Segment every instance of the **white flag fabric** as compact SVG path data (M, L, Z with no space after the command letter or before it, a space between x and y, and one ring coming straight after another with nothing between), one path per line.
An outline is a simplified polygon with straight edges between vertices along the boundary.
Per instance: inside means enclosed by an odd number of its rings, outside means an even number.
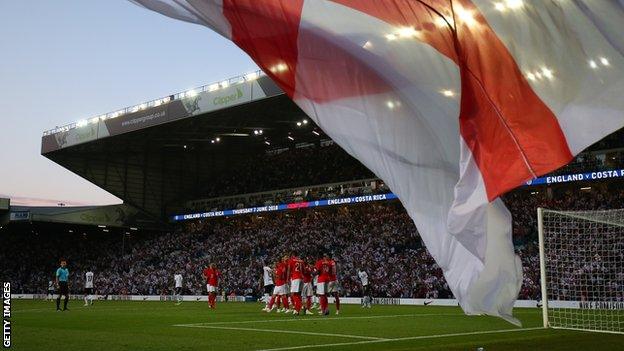
M131 0L135 3L168 16L206 26L236 43L340 146L377 174L398 195L464 311L469 314L490 314L518 324L511 311L522 283L522 269L511 240L511 215L498 196L529 180L567 164L578 152L624 125L624 6L622 1L502 0L495 2L488 0Z

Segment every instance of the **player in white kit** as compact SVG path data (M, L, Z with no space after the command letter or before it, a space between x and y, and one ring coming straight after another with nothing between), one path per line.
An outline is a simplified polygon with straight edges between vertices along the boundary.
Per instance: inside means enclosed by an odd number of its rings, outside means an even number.
M94 290L93 286L94 280L94 276L93 272L89 271L85 273L84 294L84 299L85 303L84 306L88 306L93 304L93 296Z
M362 308L371 308L371 301L369 281L367 272L360 268L357 273L358 276L360 280L362 287L362 292L363 296L362 303Z
M268 310L269 305L270 297L273 292L274 288L274 283L272 275L273 273L271 268L266 264L263 268L263 279L262 277L263 285L263 300L265 303L265 307L262 311Z
M182 290L182 283L183 279L182 275L178 273L174 275L176 301L177 301L176 305L177 305L181 304L182 300L182 294L181 296Z

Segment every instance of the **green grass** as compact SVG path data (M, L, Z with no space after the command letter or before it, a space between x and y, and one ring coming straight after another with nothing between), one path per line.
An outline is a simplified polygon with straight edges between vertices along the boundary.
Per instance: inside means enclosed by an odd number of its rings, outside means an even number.
M81 301L70 301L70 312L55 312L54 302L12 300L12 341L14 350L107 350L256 350L318 345L314 347L294 348L305 350L474 350L482 346L486 351L499 350L624 350L624 336L608 334L543 329L521 330L498 318L463 315L460 309L455 307L411 306L375 306L368 311L353 305L344 305L339 316L296 316L261 312L262 305L255 303L220 303L215 310L209 310L204 302L187 302L177 307L171 302L97 302L91 307L82 307ZM517 309L516 313L523 323L523 328L535 328L541 326L541 315L539 309ZM443 336L443 334L476 333L471 335ZM191 327L174 325L202 323ZM496 330L505 332L482 333ZM305 333L317 333L325 335L313 335Z

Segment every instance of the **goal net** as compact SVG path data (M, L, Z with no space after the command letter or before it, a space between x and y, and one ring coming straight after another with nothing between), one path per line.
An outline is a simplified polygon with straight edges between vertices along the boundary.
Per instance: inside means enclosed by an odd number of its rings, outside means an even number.
M540 255L542 303L544 327L572 329L617 333L624 333L624 270L623 266L624 250L624 210L590 211L554 211L539 208L538 213L538 224Z

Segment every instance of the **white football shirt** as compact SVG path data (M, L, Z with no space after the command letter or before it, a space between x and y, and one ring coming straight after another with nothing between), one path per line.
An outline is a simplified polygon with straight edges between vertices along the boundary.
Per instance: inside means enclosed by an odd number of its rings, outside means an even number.
M181 274L175 274L174 277L175 283L175 287L177 288L181 288L182 286L182 281L183 279Z
M89 271L85 273L85 288L93 288L93 280L94 276L93 272Z
M272 273L272 269L270 267L266 266L264 266L263 269L263 278L264 286L272 285L274 284L273 279L271 273Z
M367 286L368 284L368 274L364 271L358 271L358 276L363 286Z

